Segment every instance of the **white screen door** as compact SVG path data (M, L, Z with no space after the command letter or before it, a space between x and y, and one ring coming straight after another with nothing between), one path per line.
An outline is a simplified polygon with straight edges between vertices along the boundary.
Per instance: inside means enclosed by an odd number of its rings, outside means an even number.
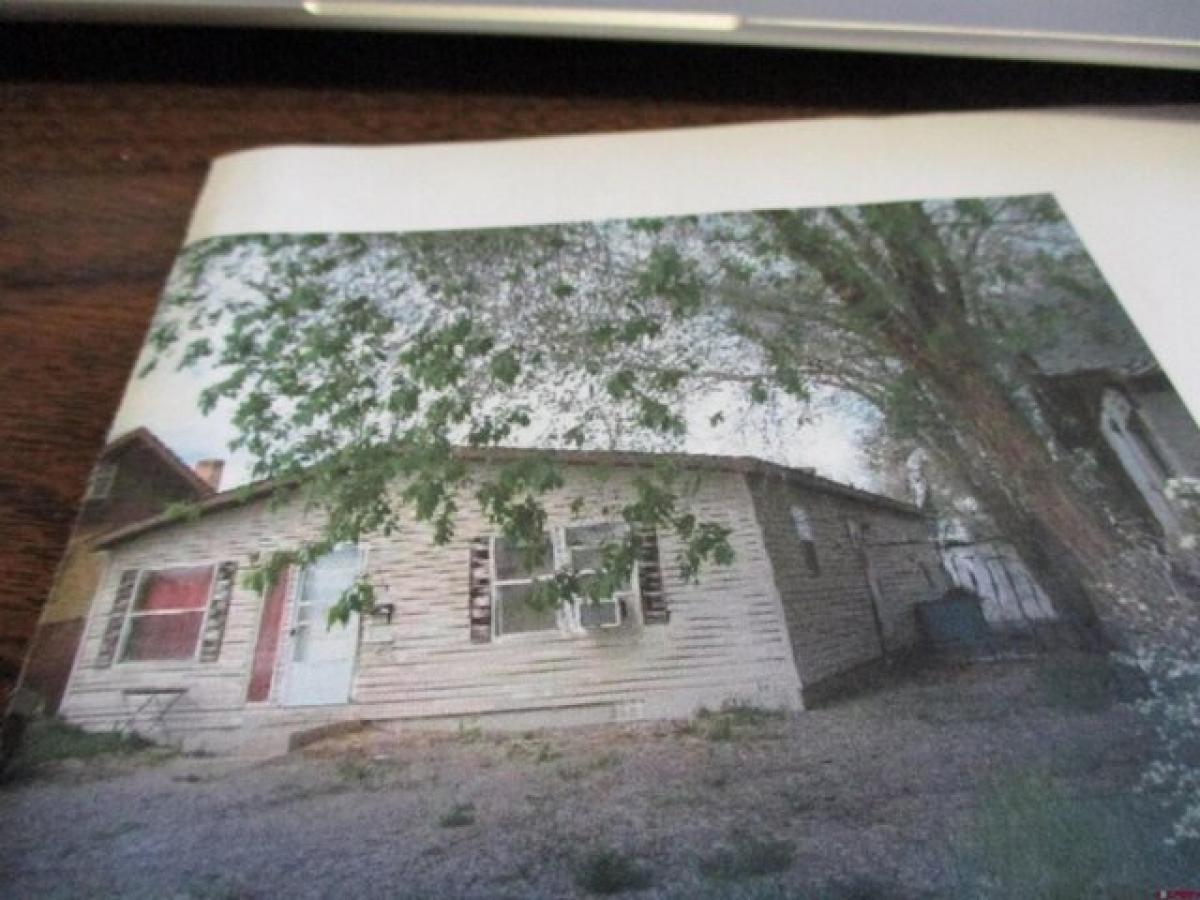
M335 550L304 569L295 598L284 700L286 706L322 705L346 703L349 699L359 633L358 615L354 613L346 625L327 626L327 615L330 608L358 576L360 561L358 547L349 546Z

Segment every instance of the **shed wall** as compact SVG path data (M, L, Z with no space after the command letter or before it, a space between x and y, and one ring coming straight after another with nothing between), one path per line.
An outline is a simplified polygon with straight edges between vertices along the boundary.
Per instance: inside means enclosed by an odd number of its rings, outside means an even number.
M749 480L755 506L775 574L805 696L823 682L882 657L884 645L889 653L902 651L917 640L914 604L937 596L949 586L924 519L867 501L823 491L801 483L758 474ZM882 644L872 609L872 599L862 553L855 545L846 525L851 521L869 524L863 539L880 594L879 615L883 633ZM811 572L792 518L792 507L803 508L812 527L819 573Z

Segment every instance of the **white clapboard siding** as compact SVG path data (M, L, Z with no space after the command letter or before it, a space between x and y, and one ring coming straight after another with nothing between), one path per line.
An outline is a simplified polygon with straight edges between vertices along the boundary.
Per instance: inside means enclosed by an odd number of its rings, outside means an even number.
M468 612L468 542L493 530L464 495L453 541L435 547L428 527L411 522L390 538L373 538L366 549L367 572L382 602L395 604L393 620L365 617L350 704L335 708L282 709L273 702L246 705L245 699L262 600L240 583L254 555L294 547L318 534L320 521L297 502L258 501L151 531L112 548L62 708L63 716L88 728L111 728L129 714L125 689L143 687L187 687L188 693L171 714L171 731L201 740L210 733L306 727L340 719L438 721L528 712L554 725L557 711L574 711L572 721L685 716L732 699L796 709L800 704L800 685L778 591L745 477L733 472L705 472L689 504L698 517L728 525L736 558L731 566L705 569L698 584L679 578L674 537L661 533L659 544L670 622L611 633L522 635L485 643L471 643ZM95 664L121 571L233 560L240 566L219 657L214 662ZM553 525L570 523L572 497L587 495L581 520L618 519L620 507L632 499L633 469L567 466L567 488L546 499ZM286 673L287 642L284 636L272 692L274 698Z

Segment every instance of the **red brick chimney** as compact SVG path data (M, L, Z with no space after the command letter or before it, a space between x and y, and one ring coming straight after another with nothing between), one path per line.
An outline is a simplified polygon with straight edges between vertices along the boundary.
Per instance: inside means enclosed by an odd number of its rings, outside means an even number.
M210 486L214 492L219 491L224 465L224 460L218 459L205 459L197 462L194 466L194 470L198 476Z

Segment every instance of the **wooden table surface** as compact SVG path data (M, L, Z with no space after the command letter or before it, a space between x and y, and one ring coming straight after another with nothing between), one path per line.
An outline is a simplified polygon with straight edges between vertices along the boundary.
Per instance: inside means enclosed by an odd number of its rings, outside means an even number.
M92 461L102 444L210 158L228 151L267 143L422 142L654 128L852 113L1200 101L1200 76L1194 73L870 55L615 43L439 37L391 34L0 25L0 537L0 686L14 675L69 532Z

